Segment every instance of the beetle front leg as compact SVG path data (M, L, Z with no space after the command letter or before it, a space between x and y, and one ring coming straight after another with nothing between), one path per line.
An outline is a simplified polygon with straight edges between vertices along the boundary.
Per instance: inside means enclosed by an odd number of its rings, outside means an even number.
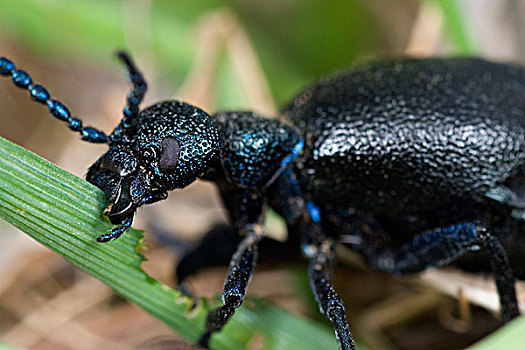
M288 225L289 237L300 236L302 253L309 263L308 268L308 274L310 286L321 313L333 323L340 350L354 350L355 346L346 318L344 305L331 283L333 266L335 261L334 241L331 237L327 237L321 226L321 214L319 208L312 202L306 200L291 168L285 169L273 186L271 193L276 194L286 193L285 199L270 196L270 202L273 208L286 218Z
M134 214L131 214L130 216L123 220L121 225L108 231L104 234L98 237L96 241L103 243L119 238L123 233L130 229L134 218ZM163 200L167 199L167 193L162 191L155 191L150 194L142 199L137 208L143 205L150 204Z
M263 237L262 228L261 224L255 224L250 227L246 236L241 242L231 260L227 276L224 285L222 297L223 306L210 311L208 314L206 322L206 331L199 341L199 345L203 346L207 348L211 334L218 331L225 325L236 309L242 304L245 294L247 286L252 277L258 254L258 244Z
M245 296L247 286L252 277L258 256L258 244L264 238L262 222L264 217L263 200L262 196L253 195L245 193L240 197L239 206L239 215L237 219L240 234L245 236L238 246L236 251L232 257L226 279L224 285L222 297L223 306L212 310L208 313L206 321L206 331L199 340L199 344L207 349L212 333L220 331L243 301Z
M130 229L133 221L133 215L124 220L121 225L108 231L104 234L100 236L96 239L98 241L96 242L104 243L118 238L125 232Z
M191 287L187 281L187 278L195 274L201 270L213 266L228 266L231 259L242 239L234 229L229 225L223 224L219 224L206 233L200 243L192 250L183 255L181 259L177 264L175 271L178 288L183 294L193 298ZM259 254L258 259L258 263L267 263L276 264L286 261L296 261L299 255L299 242L293 237L284 242L281 242L265 235L258 245Z
M319 224L310 222L303 231L302 246L303 255L309 261L308 270L308 274L311 288L321 313L333 323L336 336L341 350L352 350L356 348L346 319L345 308L343 302L338 295L331 283L332 277L332 272L335 259L335 245L333 239L325 236L322 232Z
M166 199L168 195L167 192L163 191L155 191L150 194L144 198L143 198L141 202L137 207L139 207L143 205L152 204L162 200Z

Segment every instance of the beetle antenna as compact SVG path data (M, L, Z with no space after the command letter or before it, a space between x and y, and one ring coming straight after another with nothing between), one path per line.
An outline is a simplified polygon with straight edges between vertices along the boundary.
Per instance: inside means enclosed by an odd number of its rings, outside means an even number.
M138 69L128 54L123 51L117 52L117 56L127 68L129 75L129 77L133 85L133 90L127 95L127 102L123 110L123 118L120 124L123 126L124 130L128 128L131 122L140 112L139 105L143 98L147 90L147 84L144 79L142 73Z
M73 118L68 108L58 100L52 99L50 93L42 86L38 84L34 84L30 75L26 72L16 68L15 63L4 57L0 57L0 76L11 76L13 83L20 88L29 90L31 99L41 104L47 105L51 114L58 119L67 123L69 128L73 131L80 133L82 140L93 143L107 143L108 138L104 132L91 127L84 127L82 121L77 118Z

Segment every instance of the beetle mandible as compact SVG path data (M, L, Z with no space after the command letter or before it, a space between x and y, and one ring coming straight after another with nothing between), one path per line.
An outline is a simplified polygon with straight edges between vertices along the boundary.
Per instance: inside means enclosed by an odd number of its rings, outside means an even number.
M262 225L266 207L270 206L286 220L290 236L300 237L301 250L308 263L310 286L321 311L333 324L340 349L354 349L355 345L345 317L345 308L331 282L332 269L335 262L334 245L339 234L351 235L353 247L373 268L393 274L411 273L451 263L468 252L483 249L488 253L500 300L502 316L506 322L519 315L512 264L503 244L524 235L525 221L525 71L517 66L494 63L472 58L399 59L382 61L324 78L303 91L282 110L279 120L266 119L249 111L221 112L211 115L196 107L179 101L161 101L141 111L139 105L147 89L143 76L126 53L120 52L118 56L127 68L133 87L127 98L122 120L109 136L97 129L83 126L82 121L73 117L65 105L51 97L49 92L7 58L0 58L0 75L10 76L17 87L29 90L32 100L48 106L50 113L81 135L84 141L108 144L109 148L89 169L86 180L103 190L108 200L109 221L119 226L96 238L101 243L117 238L131 226L136 208L165 199L168 191L187 186L198 178L215 181L231 217L233 229L241 238L230 263L222 295L223 306L209 312L200 344L208 348L212 333L219 331L242 303L257 260L258 246L264 236Z

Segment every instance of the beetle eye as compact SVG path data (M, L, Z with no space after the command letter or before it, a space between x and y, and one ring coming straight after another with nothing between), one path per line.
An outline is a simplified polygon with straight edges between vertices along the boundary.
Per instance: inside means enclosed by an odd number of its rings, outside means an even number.
M173 137L168 137L163 138L162 145L162 149L159 164L160 168L163 172L167 172L172 171L175 167L177 163L179 157L180 151L180 146L177 140Z

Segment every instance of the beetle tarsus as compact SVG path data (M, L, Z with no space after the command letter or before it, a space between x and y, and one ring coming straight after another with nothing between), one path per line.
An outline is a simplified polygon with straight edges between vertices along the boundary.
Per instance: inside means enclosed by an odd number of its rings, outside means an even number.
M201 337L198 342L198 345L202 347L203 348L208 349L209 347L209 343L211 335L211 332L207 331L201 336Z
M132 224L133 218L132 216L126 219L125 219L121 226L119 226L110 230L106 233L102 235L97 238L97 242L105 243L118 238L125 232L130 229L130 228Z

